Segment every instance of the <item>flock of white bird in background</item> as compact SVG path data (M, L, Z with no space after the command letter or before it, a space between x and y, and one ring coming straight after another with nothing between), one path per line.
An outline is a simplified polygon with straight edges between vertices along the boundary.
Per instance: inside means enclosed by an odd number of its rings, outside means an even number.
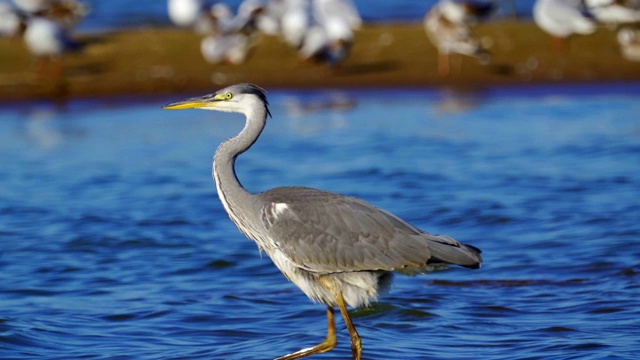
M631 61L640 61L640 0L536 0L533 10L533 18L538 27L553 37L555 51L561 54L565 51L565 43L569 37L575 34L586 35L594 33L599 23L617 28L617 38L623 57ZM489 58L488 52L471 30L472 25L490 16L493 9L491 1L482 3L466 1L441 0L425 15L424 26L429 38L439 52L438 72L442 76L449 75L451 66L450 54L464 55L478 58L483 62L487 62Z
M217 3L206 7L204 0L168 0L168 16L176 26L192 28L203 36L201 44L201 51L205 60L211 63L219 63L224 61L234 64L242 63L247 57L253 44L252 38L259 33L281 37L303 60L316 59L333 66L338 64L348 56L354 37L354 31L361 26L362 20L355 5L349 0L280 0L274 1L246 0L241 3L235 15L228 6L222 3Z
M73 42L68 34L69 30L85 17L86 9L84 5L74 0L13 0L12 4L5 2L0 2L0 37L13 37L22 35L27 48L37 59L36 72L40 75L46 75L54 77L61 77L61 57L64 52L77 48L77 43Z
M235 16L229 7L221 3L206 7L203 0L168 0L168 16L177 26L193 28L204 36L201 45L202 56L210 63L228 62L234 64L242 63L247 57L253 44L252 37L258 33L279 36L304 60L313 59L319 60L331 66L336 66L347 57L354 40L354 33L363 23L355 5L349 0L244 0ZM640 0L537 0L533 10L534 20L539 27L553 37L556 51L564 52L566 38L574 34L589 34L595 32L598 23L618 27L617 38L623 57L632 61L640 61ZM477 2L463 0L440 0L427 13L424 19L424 26L428 37L439 52L438 72L442 77L451 73L451 54L460 54L477 58L484 63L490 62L490 55L486 48L470 29L473 25L490 17L495 9L491 1ZM456 57L459 67L460 58Z
M207 0L167 0L167 12L170 20L177 26L193 29L202 36L201 49L204 60L214 64L224 62L240 65L250 54L256 35L261 33L281 37L302 60L318 60L333 67L338 65L348 56L354 40L354 31L361 27L362 19L352 0L244 0L235 13L222 2L206 6ZM575 34L592 34L600 23L617 29L617 39L623 56L630 61L640 61L640 0L536 0L533 10L533 18L537 25L555 39L555 50L563 52L567 38ZM22 35L27 48L37 58L58 62L64 52L76 47L69 37L69 30L86 15L86 7L76 0L0 0L0 37L16 37ZM438 71L442 77L451 73L451 53L475 57L485 63L491 58L486 48L470 29L474 24L491 16L494 8L489 0L482 3L465 0L440 0L427 13L424 19L425 32L439 52Z
M533 9L533 16L536 23L541 29L551 35L555 41L556 51L563 52L567 38L574 34L589 35L596 31L598 23L617 28L617 38L623 56L630 61L640 61L640 30L638 26L640 22L640 0L537 0Z

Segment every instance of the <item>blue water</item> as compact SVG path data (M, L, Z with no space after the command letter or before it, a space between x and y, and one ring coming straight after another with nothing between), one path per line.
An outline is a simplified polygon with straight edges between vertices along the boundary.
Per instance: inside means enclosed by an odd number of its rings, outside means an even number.
M169 26L170 22L166 14L166 0L139 0L135 1L125 0L85 0L91 11L80 27L80 31L111 30L121 28L152 26ZM417 1L413 0L353 0L365 22L416 22L421 21L425 14L438 0ZM509 16L514 12L519 16L530 16L534 0L499 0L495 2L499 10L498 16ZM235 10L242 0L205 1L209 3L222 2L228 4Z
M587 87L494 88L477 94L430 90L269 91L273 117L256 146L239 158L238 175L248 189L258 191L281 185L306 185L362 197L430 232L445 233L483 249L485 262L481 270L457 268L418 277L397 277L390 294L369 308L352 311L364 343L364 359L637 359L640 348L640 85L596 85ZM65 105L23 103L0 109L0 359L269 359L318 342L325 336L325 307L310 302L231 223L217 198L210 174L210 160L217 143L241 130L242 116L202 111L160 111L160 106L188 95L154 99L74 100ZM350 355L347 331L339 319L337 348L317 359L347 359Z

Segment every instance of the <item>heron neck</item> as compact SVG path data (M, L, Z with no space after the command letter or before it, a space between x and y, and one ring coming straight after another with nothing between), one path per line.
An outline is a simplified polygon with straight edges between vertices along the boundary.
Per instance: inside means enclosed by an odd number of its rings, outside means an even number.
M266 108L261 108L246 114L246 121L243 130L236 136L226 140L217 149L214 156L212 174L220 199L229 215L233 218L233 212L242 211L244 206L251 203L249 198L253 195L242 186L235 173L235 159L253 145L261 133L266 123L266 117L267 113Z

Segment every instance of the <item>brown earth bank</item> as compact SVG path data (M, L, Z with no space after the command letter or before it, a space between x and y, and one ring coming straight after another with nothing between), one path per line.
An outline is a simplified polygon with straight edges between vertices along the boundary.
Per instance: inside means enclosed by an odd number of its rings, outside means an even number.
M472 58L462 58L449 76L439 76L437 70L438 54L428 40L421 24L369 24L356 32L355 42L349 57L339 68L331 69L321 64L301 61L290 48L276 37L261 35L256 37L250 57L243 65L215 64L206 63L199 51L201 37L190 31L168 28L156 28L128 30L97 34L81 34L73 37L83 44L81 51L64 55L61 74L56 76L52 66L39 66L28 52L20 39L0 39L0 101L31 99L120 96L139 94L163 94L181 92L211 92L231 83L252 82L266 88L424 87L445 85L474 88L488 85L575 82L640 81L640 63L627 61L620 55L615 30L602 27L592 35L571 37L564 52L553 51L551 38L529 21L505 21L478 25L473 29L492 53L492 61L485 66Z

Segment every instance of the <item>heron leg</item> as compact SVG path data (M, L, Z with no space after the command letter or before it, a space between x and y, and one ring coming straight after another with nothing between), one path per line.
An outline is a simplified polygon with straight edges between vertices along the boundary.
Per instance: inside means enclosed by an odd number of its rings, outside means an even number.
M350 317L347 310L346 305L341 293L336 298L342 316L349 332L351 340L351 347L354 360L360 360L362 351L361 339L354 326Z
M328 305L327 310L327 320L328 324L327 335L325 339L320 343L312 347L302 349L293 353L282 356L273 360L289 360L296 359L310 355L327 352L334 348L337 342L336 337L334 319L334 309Z
M352 355L354 360L361 360L362 346L360 337L352 321L348 312L346 303L340 289L327 279L325 278L320 282L333 293L342 316L350 335Z

